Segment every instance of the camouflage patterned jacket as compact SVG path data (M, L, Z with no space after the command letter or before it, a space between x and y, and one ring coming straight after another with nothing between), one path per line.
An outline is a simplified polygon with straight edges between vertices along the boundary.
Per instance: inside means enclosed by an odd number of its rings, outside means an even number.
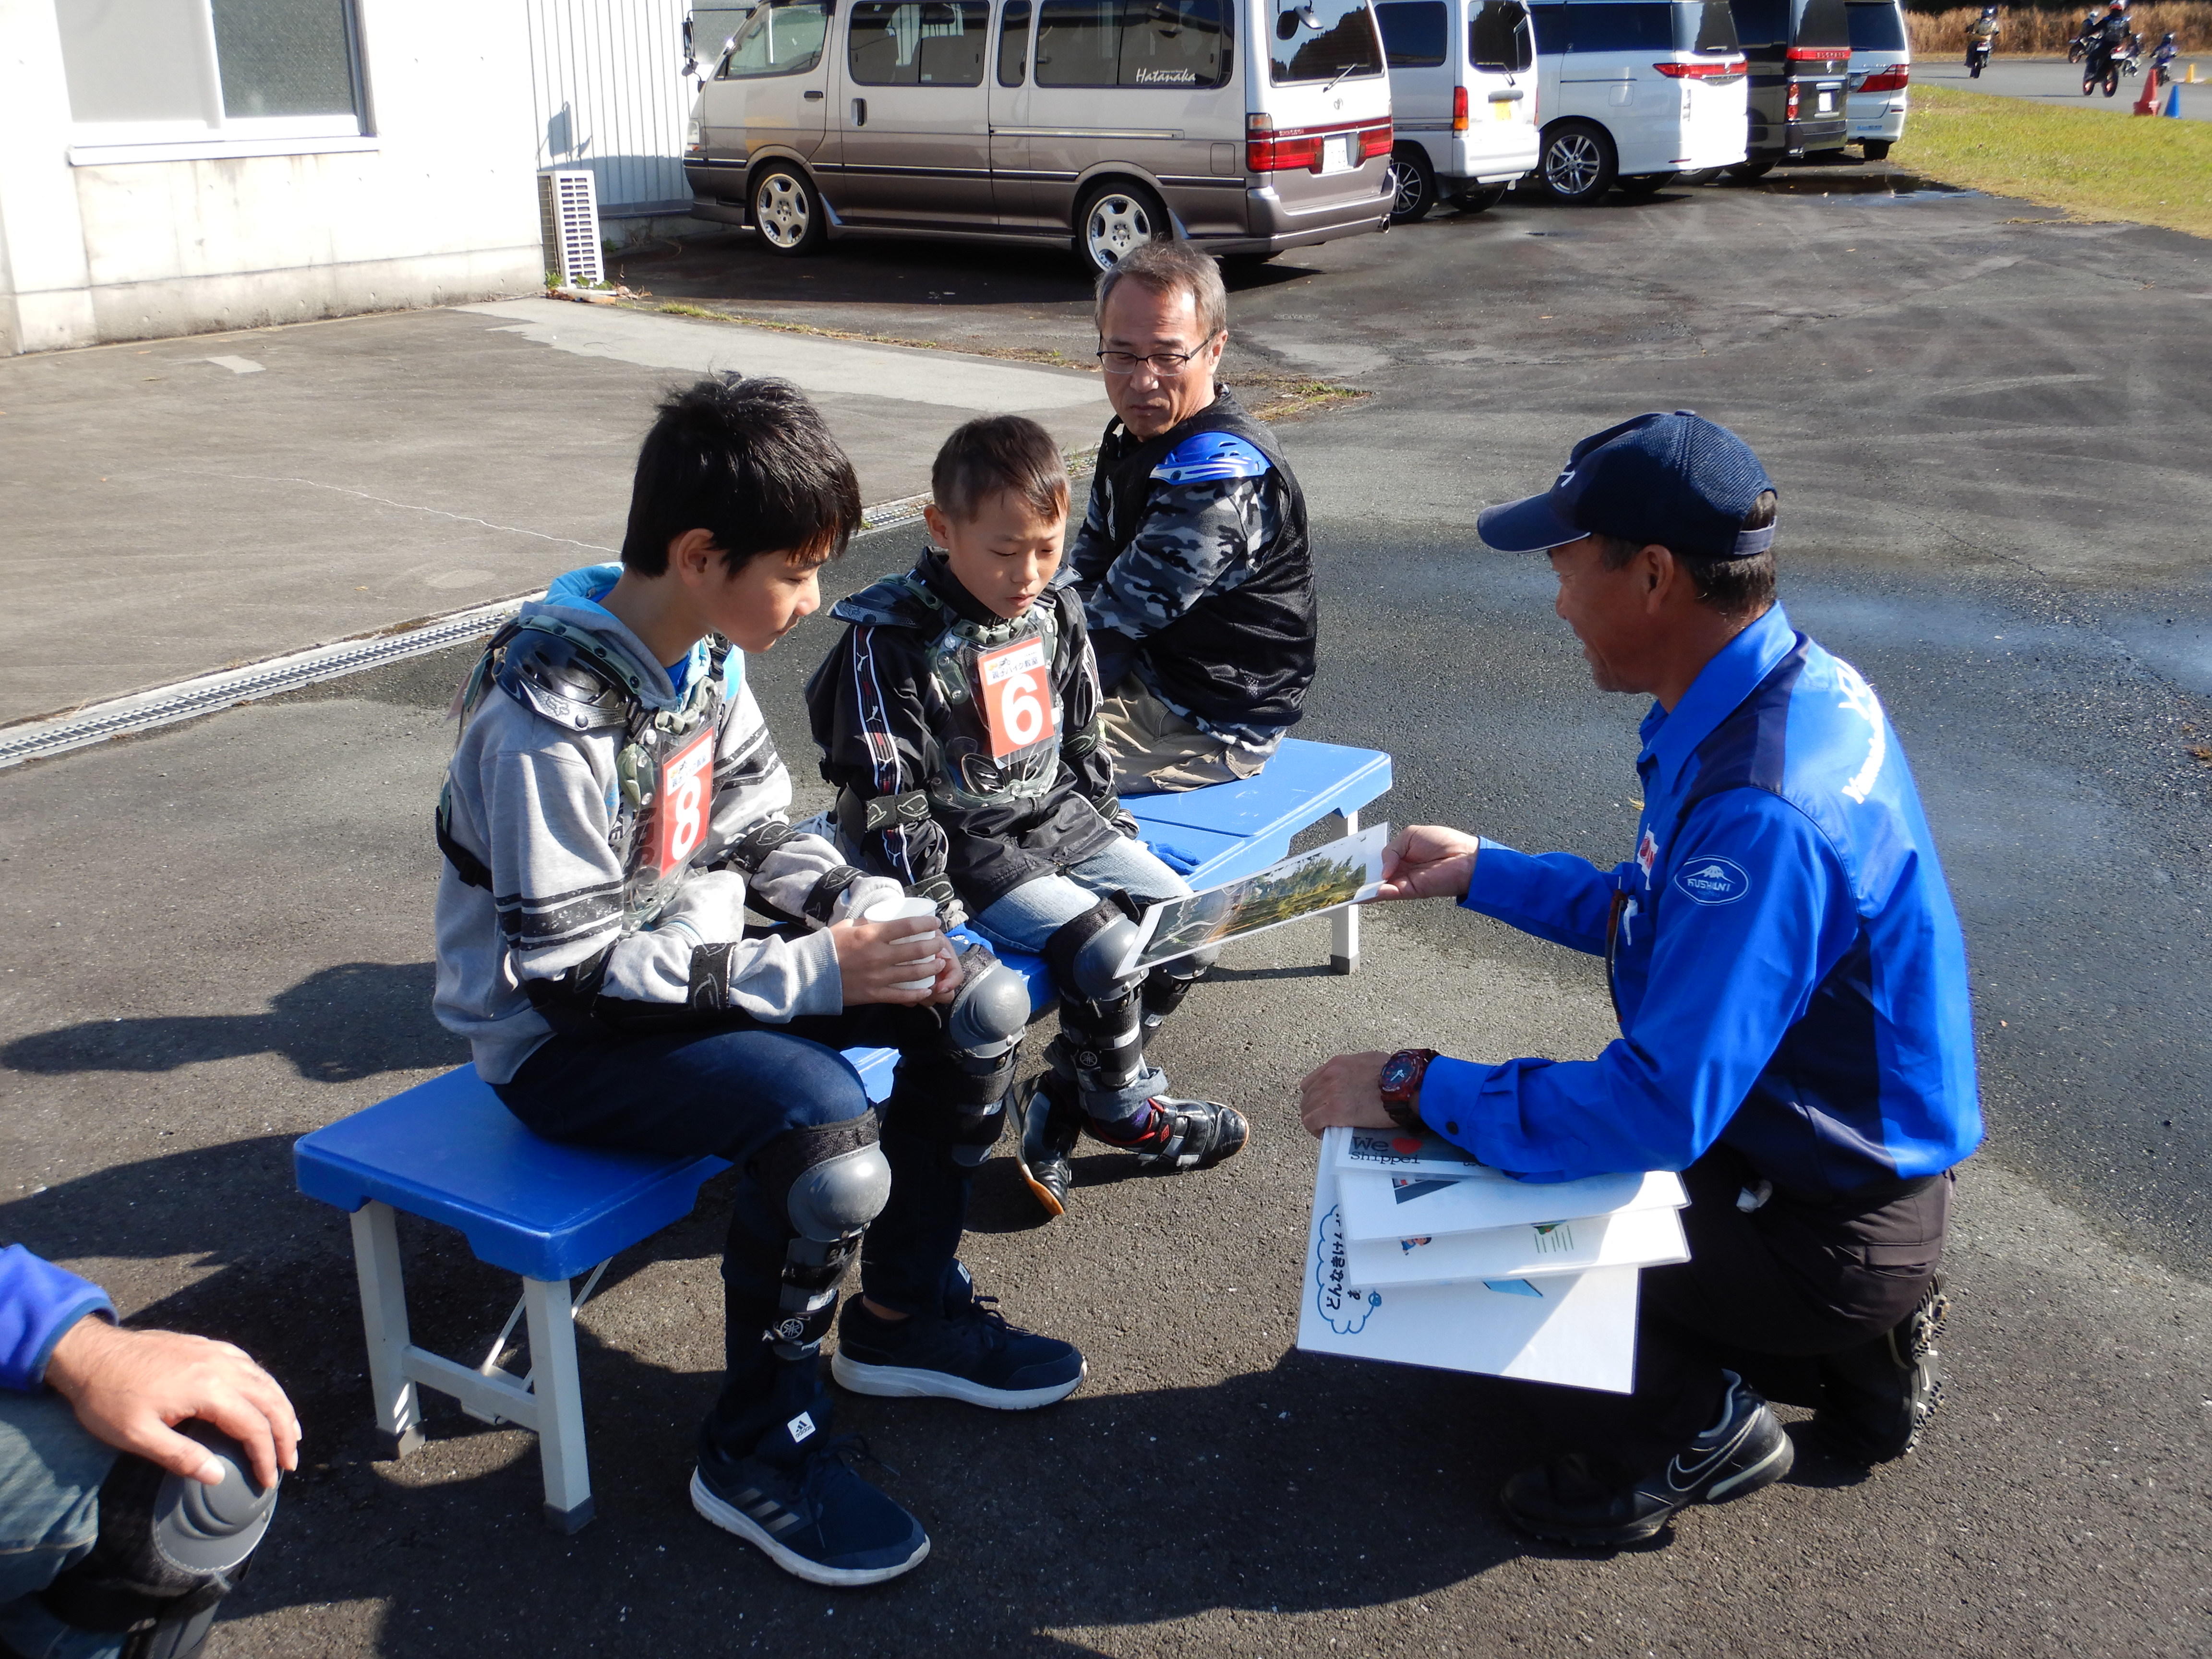
M1129 672L1170 708L1224 741L1267 752L1300 717L1303 696L1313 676L1316 622L1303 492L1266 428L1246 414L1232 393L1224 389L1208 408L1153 439L1139 441L1115 421L1103 440L1087 513L1062 578L1082 595L1103 684L1110 690Z

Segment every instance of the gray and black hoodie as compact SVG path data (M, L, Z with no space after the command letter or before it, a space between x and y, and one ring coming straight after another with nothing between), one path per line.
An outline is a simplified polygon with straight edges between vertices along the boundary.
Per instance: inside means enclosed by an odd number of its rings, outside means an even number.
M830 842L785 830L792 783L744 677L744 653L697 645L674 679L626 626L598 603L622 574L618 564L570 572L518 618L559 625L597 648L630 685L645 717L690 707L721 655L722 693L707 830L689 860L640 908L625 860L626 843L638 832L634 768L621 759L632 734L622 726L571 731L495 686L483 690L465 723L448 773L441 822L453 846L438 889L436 1012L443 1025L471 1041L480 1076L504 1084L557 1025L702 1023L738 1013L770 1024L842 1010L842 980L826 924L904 889L885 878L855 878ZM746 908L812 929L744 938ZM626 770L634 810L625 811Z

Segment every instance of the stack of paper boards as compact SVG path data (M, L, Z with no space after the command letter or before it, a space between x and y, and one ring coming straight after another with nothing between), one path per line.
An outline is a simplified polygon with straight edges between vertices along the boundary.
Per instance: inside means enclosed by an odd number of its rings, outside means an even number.
M1310 1350L1627 1393L1632 1387L1638 1281L1639 1268L1689 1259L1678 1212L1688 1201L1677 1176L1663 1172L1608 1176L1560 1183L1523 1182L1490 1168L1439 1137L1332 1127L1322 1138L1297 1345Z

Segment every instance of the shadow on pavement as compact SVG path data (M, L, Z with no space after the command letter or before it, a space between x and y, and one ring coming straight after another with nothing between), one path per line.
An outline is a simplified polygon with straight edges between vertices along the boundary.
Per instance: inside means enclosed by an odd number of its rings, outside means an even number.
M189 1064L273 1051L289 1060L302 1078L322 1082L350 1082L384 1072L451 1067L468 1060L466 1045L438 1025L430 1010L435 966L425 963L349 963L319 970L273 999L265 1014L173 1016L90 1022L20 1037L0 1048L0 1063L22 1073L49 1074L99 1071L163 1073Z

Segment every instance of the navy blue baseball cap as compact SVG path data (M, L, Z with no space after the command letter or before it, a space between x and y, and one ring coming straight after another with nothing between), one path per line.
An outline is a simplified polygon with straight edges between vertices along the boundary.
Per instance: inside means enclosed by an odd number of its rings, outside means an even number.
M1741 526L1762 493L1775 488L1752 449L1732 432L1688 410L1646 414L1585 438L1575 446L1568 465L1546 493L1482 510L1476 523L1480 539L1495 550L1516 552L1541 551L1597 532L1642 545L1656 543L1680 554L1705 558L1747 557L1769 550L1774 527L1744 532Z

